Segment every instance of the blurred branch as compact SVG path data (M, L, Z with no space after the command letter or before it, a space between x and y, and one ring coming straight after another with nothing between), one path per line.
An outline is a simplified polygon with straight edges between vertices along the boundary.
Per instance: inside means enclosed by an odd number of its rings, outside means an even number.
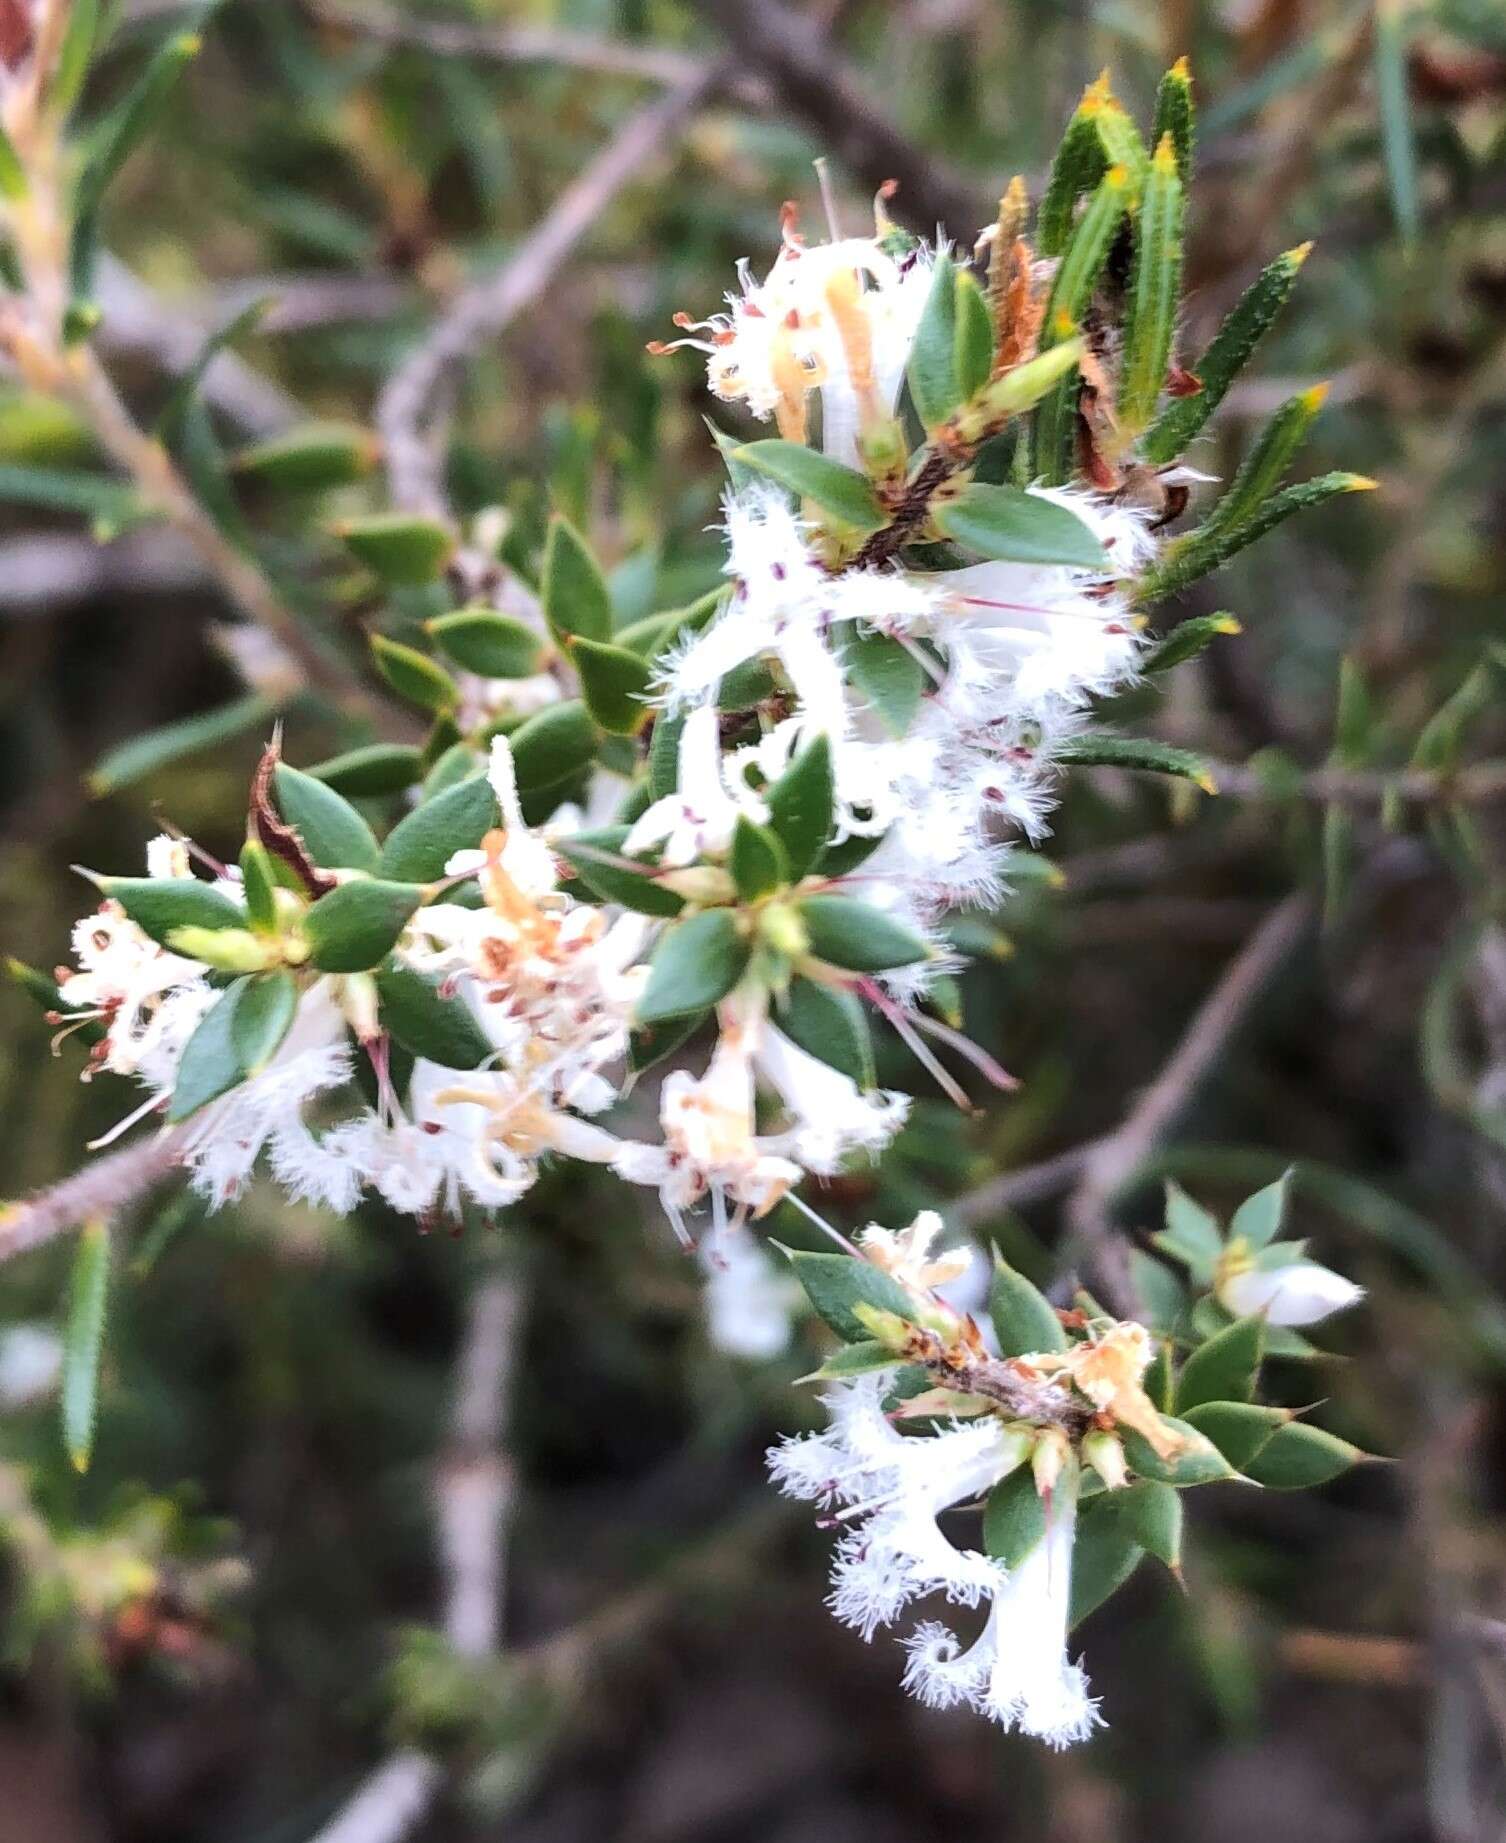
M210 580L200 560L176 532L168 529L146 527L105 543L71 532L37 533L0 543L0 603L7 619L41 615L115 592L143 595L172 594L204 587Z
M1317 802L1364 808L1379 807L1394 798L1410 804L1484 805L1506 796L1506 761L1487 760L1448 771L1408 769L1370 771L1323 767L1289 776L1278 769L1267 775L1254 766L1210 761L1206 763L1220 793L1247 800L1283 801L1295 795Z
M182 1128L168 1130L87 1164L81 1171L20 1203L0 1207L0 1262L31 1251L94 1216L112 1217L135 1201L178 1166Z
M801 119L825 152L874 192L893 179L900 187L890 206L893 214L930 235L942 223L964 239L993 213L997 200L932 159L892 127L885 113L864 94L815 19L792 12L776 0L695 0L698 12L734 46L750 67L767 78L778 108Z
M514 1495L514 1476L501 1451L522 1326L525 1299L517 1280L500 1275L487 1278L474 1290L456 1366L448 1444L436 1469L434 1491L441 1561L446 1581L443 1622L450 1645L463 1657L485 1657L495 1651L500 1634L505 1568L505 1533ZM420 1823L445 1782L445 1769L437 1759L417 1749L404 1747L389 1757L317 1834L312 1843L396 1843Z
M1296 892L1274 907L1228 966L1190 1022L1162 1070L1118 1128L1092 1146L1066 1207L1067 1234L1063 1264L1080 1260L1089 1266L1109 1306L1122 1314L1134 1310L1135 1290L1130 1276L1127 1243L1112 1225L1112 1204L1181 1113L1192 1094L1225 1049L1257 996L1304 936L1313 908L1306 892Z
M1043 1200L1074 1181L1094 1153L1105 1141L1091 1140L1035 1163L1004 1173L960 1197L948 1207L947 1214L954 1223L967 1228L976 1227L1007 1210Z

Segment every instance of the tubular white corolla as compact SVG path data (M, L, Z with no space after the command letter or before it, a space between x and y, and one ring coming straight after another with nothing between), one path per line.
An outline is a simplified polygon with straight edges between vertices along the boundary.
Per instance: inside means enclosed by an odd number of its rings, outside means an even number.
M1221 1280L1217 1289L1220 1302L1238 1317L1262 1315L1275 1327L1297 1327L1311 1325L1358 1302L1363 1296L1363 1289L1337 1272L1314 1262L1298 1261L1268 1269L1250 1268Z

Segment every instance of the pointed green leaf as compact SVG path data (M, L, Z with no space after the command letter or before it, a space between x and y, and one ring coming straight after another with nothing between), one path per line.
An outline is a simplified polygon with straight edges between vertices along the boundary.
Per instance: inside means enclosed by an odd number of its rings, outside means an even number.
M1174 1571L1180 1571L1184 1522L1183 1507L1179 1492L1171 1485L1155 1480L1141 1479L1114 1493L1114 1501L1125 1531L1148 1552Z
M541 670L545 654L545 639L533 628L517 618L486 607L460 609L425 622L425 630L444 653L464 670L488 679L515 679L533 676Z
M610 591L601 570L584 538L567 519L557 513L549 523L541 580L541 600L550 629L561 642L572 636L603 642L609 641L612 630Z
M766 439L743 445L738 456L744 463L800 496L810 499L845 525L864 533L881 529L889 519L864 475L799 443L777 439Z
M1409 251L1416 244L1420 220L1416 148L1412 114L1408 61L1409 22L1404 0L1378 0L1375 10L1373 46L1382 145L1393 210L1402 243Z
M711 1014L701 1010L645 1028L636 1028L630 1033L628 1063L633 1074L641 1074L676 1052L701 1028Z
M1158 675L1198 655L1219 637L1236 635L1242 631L1240 622L1231 614L1220 612L1208 616L1194 617L1180 623L1162 638L1151 645L1138 661L1141 674L1147 677Z
M169 934L185 926L210 930L243 928L246 920L242 911L232 900L206 882L191 877L166 879L103 877L94 879L102 895L120 903L131 920L159 944L167 945Z
M467 1070L477 1068L493 1054L493 1047L463 1000L444 997L430 981L406 968L388 967L376 972L380 1023L393 1039L411 1054L450 1069Z
M1165 1218L1166 1227L1152 1238L1156 1247L1187 1265L1196 1281L1204 1287L1211 1284L1215 1267L1224 1250L1224 1239L1217 1220L1173 1181L1166 1184Z
M1179 1414L1211 1401L1249 1401L1253 1396L1264 1349L1264 1321L1257 1317L1238 1319L1194 1350L1187 1360L1178 1379L1176 1401Z
M1190 69L1186 57L1178 59L1164 75L1157 90L1150 145L1158 148L1168 135L1174 151L1178 174L1185 187L1191 180L1195 135L1195 110Z
M771 827L780 838L788 855L791 878L797 880L807 874L829 839L833 822L835 795L830 743L823 733L805 746L768 790L765 799Z
M1003 1356L1010 1357L1034 1353L1066 1351L1069 1341L1056 1310L1042 1293L995 1250L989 1304L990 1314Z
M867 1090L876 1082L871 1036L863 1006L854 994L797 975L792 981L776 1017L778 1025L801 1049L842 1072Z
M1252 1252L1259 1251L1278 1238L1282 1229L1295 1175L1295 1169L1288 1169L1279 1180L1255 1193L1239 1206L1230 1224L1230 1238L1243 1240Z
M740 902L755 902L786 884L789 879L788 857L778 835L740 815L736 821L728 864Z
M448 526L440 521L406 514L388 512L347 519L335 525L334 532L360 561L390 587L422 587L437 580L453 555L456 541Z
M379 861L379 847L369 825L340 793L313 776L279 762L274 772L274 791L281 817L297 831L310 858L321 867L374 871Z
M1255 513L1234 526L1201 526L1171 543L1158 562L1140 576L1135 583L1136 600L1145 605L1178 592L1219 567L1293 514L1322 504L1336 496L1373 490L1377 483L1368 477L1345 472L1335 472L1292 486L1265 500Z
M1346 1440L1306 1423L1294 1421L1276 1430L1271 1439L1245 1468L1247 1476L1267 1488L1284 1490L1310 1488L1330 1482L1356 1466L1375 1458Z
M70 1274L68 1315L63 1344L61 1400L64 1441L72 1464L79 1473L87 1470L92 1455L110 1273L111 1248L108 1222L97 1218L86 1223L81 1230Z
M744 972L750 953L749 943L739 931L734 913L725 909L706 910L670 926L661 937L651 958L649 982L637 1009L637 1024L648 1025L706 1010L730 992Z
M807 934L810 954L819 961L851 971L872 973L922 961L929 957L929 947L919 935L883 911L844 895L817 895L804 898L795 905Z
M960 400L971 398L989 381L994 355L994 329L989 305L975 277L965 269L956 272L954 373Z
M400 697L426 711L440 713L452 711L459 700L459 689L450 674L425 654L380 635L372 635L370 642L374 661L383 678Z
M485 834L500 822L496 799L486 778L480 777L460 783L422 804L397 824L382 845L377 867L383 877L395 882L425 884L443 877L446 863L459 851L478 848Z
M1108 1599L1131 1577L1145 1552L1127 1528L1115 1502L1120 1494L1112 1491L1091 1499L1079 1512L1072 1559L1070 1626L1075 1627Z
M247 1070L241 1054L236 1027L237 1010L246 992L256 981L250 977L239 978L226 988L200 1020L183 1051L167 1116L169 1124L183 1120L245 1081Z
M914 1322L918 1308L916 1300L895 1279L866 1259L845 1255L793 1251L789 1256L791 1266L816 1313L843 1339L851 1344L871 1341L871 1332L853 1308L863 1306Z
M1125 434L1137 434L1149 424L1155 412L1168 371L1179 309L1183 246L1184 188L1172 139L1168 131L1156 148L1135 219L1133 259L1125 309L1124 344L1118 381L1117 415Z
M277 881L271 856L259 841L249 838L240 853L239 864L247 920L254 932L268 934L276 932L277 920L275 893Z
M984 1510L983 1533L985 1552L1011 1570L1016 1569L1044 1538L1047 1518L1046 1507L1029 1466L1022 1466L1005 1476L989 1493Z
M545 706L508 735L519 788L523 793L543 792L567 782L587 768L597 753L597 735L589 713L578 699Z
M380 461L381 448L371 432L357 425L333 422L308 422L240 450L231 458L231 470L242 479L250 479L282 492L312 494L350 485L371 475Z
M1290 1424L1292 1411L1244 1401L1208 1402L1189 1409L1186 1415L1187 1422L1210 1440L1237 1471L1247 1473L1251 1463L1281 1428Z
M612 734L632 736L644 728L652 714L647 701L652 681L649 665L639 654L618 645L578 638L569 642L568 655L580 678L584 704L598 725Z
M342 796L381 797L403 792L423 780L423 752L415 746L378 743L353 749L310 767L307 773Z
M956 267L944 250L935 256L930 287L910 350L907 373L910 392L918 417L928 433L947 420L962 400L956 372L957 323Z
M898 739L907 733L920 707L927 680L926 670L913 653L896 639L849 622L842 646L842 663L851 685L868 703L890 735Z
M1137 772L1161 774L1191 781L1208 794L1217 793L1217 784L1205 761L1192 752L1150 739L1089 733L1069 740L1057 750L1055 760L1069 766L1106 766Z
M1123 1424L1118 1429L1132 1471L1140 1477L1174 1485L1180 1488L1228 1479L1236 1474L1210 1439L1186 1422L1170 1416L1161 1416L1164 1427L1184 1436L1185 1443L1176 1454L1162 1458L1139 1432Z
M1210 511L1202 529L1210 530L1237 526L1254 515L1279 486L1328 395L1328 385L1321 384L1290 397L1266 424L1228 487Z
M1058 146L1037 213L1036 242L1042 256L1058 257L1070 237L1077 200L1096 187L1108 163L1096 121L1103 105L1102 80L1087 89Z
M610 860L623 858L622 847L631 829L626 824L575 833L560 838L552 848L574 868L586 891L601 901L612 902L642 914L664 917L677 916L684 907L684 899L650 876L653 865L644 859L641 872L625 867L633 858L619 864Z
M423 890L411 884L361 878L340 885L314 902L302 919L302 929L311 947L311 962L324 972L347 973L371 970L390 953L423 898Z
M948 536L989 558L1033 564L1107 570L1110 559L1089 527L1076 514L1041 495L1013 487L974 482L936 511L935 523Z
M97 797L119 790L193 754L219 746L254 729L263 729L278 707L278 701L261 693L253 693L199 714L147 731L110 750L98 759L86 777L90 795Z

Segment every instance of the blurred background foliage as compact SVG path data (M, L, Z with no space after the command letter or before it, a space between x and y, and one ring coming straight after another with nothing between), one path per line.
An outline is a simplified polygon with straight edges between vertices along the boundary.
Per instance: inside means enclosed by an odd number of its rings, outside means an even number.
M590 532L624 618L690 599L716 581L719 478L697 363L644 355L676 309L713 310L739 256L767 262L785 197L818 211L812 156L829 152L843 220L855 229L902 136L910 177L895 210L969 239L1014 171L1038 177L1081 88L1104 64L1141 117L1168 58L1191 55L1202 113L1187 352L1276 250L1316 237L1294 304L1199 452L1225 478L1261 421L1294 389L1334 381L1305 465L1374 474L1382 491L1290 524L1175 611L1233 610L1243 624L1157 701L1139 692L1113 714L1232 765L1220 799L1095 771L1074 775L1040 876L970 936L967 1025L1025 1084L972 1119L927 1098L884 1166L829 1185L823 1207L846 1225L948 1205L1043 1281L1058 1268L1067 1181L995 1182L1111 1132L1274 902L1308 888L1323 915L1263 983L1115 1207L1143 1238L1167 1172L1219 1209L1297 1161L1298 1231L1373 1292L1339 1334L1345 1359L1280 1379L1292 1404L1325 1396L1329 1425L1398 1459L1303 1499L1219 1486L1197 1496L1188 1595L1148 1572L1086 1629L1109 1732L1060 1759L901 1697L892 1647L864 1648L820 1611L829 1539L779 1507L761 1480L762 1446L811 1412L789 1383L814 1365L815 1329L774 1365L740 1365L708 1349L693 1270L636 1195L554 1174L495 1232L423 1239L375 1206L342 1223L253 1192L213 1218L165 1188L122 1220L94 1464L79 1478L65 1460L47 1359L69 1265L59 1245L0 1272L6 1633L0 1688L0 1837L275 1843L313 1835L388 1746L436 1748L453 1771L422 1836L869 1843L949 1829L1087 1843L1130 1837L1498 1838L1506 1741L1506 1542L1499 1417L1506 1352L1506 970L1499 801L1380 797L1391 770L1490 776L1506 748L1506 19L1497 0L815 1L553 0L433 7L362 0L230 0L209 10L126 0L84 98L91 117L108 108L164 33L199 22L205 47L108 201L98 349L141 421L151 423L210 331L262 300L206 395L227 452L309 415L368 426L384 379L465 279L501 265L624 120L708 61L730 58L676 139L604 208L546 291L466 367L451 427L447 487L458 512L506 507L521 545L557 505ZM227 607L188 549L126 512L86 427L0 378L0 883L7 952L49 967L83 898L71 862L131 870L160 811L222 855L237 848L264 711L140 777L111 753L130 739L245 696L219 638ZM442 1640L430 1497L465 1298L501 1270L528 1296L507 1444L517 1487L502 1656L463 1661ZM10 990L0 994L0 1189L13 1196L65 1174L125 1108ZM264 558L353 657L380 606L327 523L385 505L380 475L307 504L238 483ZM284 711L290 759L309 762L372 738L363 720L302 697ZM1329 764L1356 778L1337 805L1306 775Z

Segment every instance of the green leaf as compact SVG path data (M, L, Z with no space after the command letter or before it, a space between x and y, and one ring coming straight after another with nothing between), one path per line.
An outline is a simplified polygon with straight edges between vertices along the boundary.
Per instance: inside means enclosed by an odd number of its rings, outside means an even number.
M26 196L29 184L25 170L12 142L4 127L0 124L0 196L12 202L18 201Z
M544 793L581 773L597 755L597 734L591 718L581 701L571 700L546 706L520 724L508 737L520 793Z
M1253 1397L1261 1360L1264 1354L1264 1321L1257 1316L1237 1320L1194 1350L1183 1367L1177 1383L1176 1400L1179 1413L1212 1401L1249 1401Z
M1088 88L1059 143L1040 203L1036 225L1036 243L1042 256L1059 257L1071 233L1077 200L1097 185L1108 163L1096 122L1103 103L1102 80Z
M1086 767L1111 767L1131 771L1161 774L1191 781L1208 794L1217 794L1217 784L1205 761L1195 753L1147 738L1123 737L1105 734L1088 734L1067 741L1057 751L1055 759L1064 765Z
M541 580L541 599L549 628L562 643L571 636L602 642L609 641L613 629L609 587L587 543L571 523L558 513L551 518L546 541Z
M1118 1491L1093 1498L1079 1512L1072 1561L1070 1624L1074 1628L1114 1594L1131 1577L1145 1552L1130 1532L1117 1507Z
M68 115L79 95L95 45L99 21L99 0L71 0L63 40L51 82L47 85L46 98L50 109L60 118Z
M453 555L456 541L448 526L441 521L400 513L382 513L347 519L335 525L334 532L360 561L390 587L423 587L437 580Z
M369 825L356 809L339 793L318 778L279 762L274 771L273 785L278 808L284 821L296 830L310 858L320 866L375 871L379 860L379 847Z
M955 279L955 327L954 374L960 401L971 398L990 380L994 356L994 329L989 305L975 277L967 270L958 270Z
M172 452L181 453L191 440L190 425L195 408L202 410L202 385L210 366L216 358L239 338L259 325L272 304L270 295L252 300L205 337L186 370L178 376L153 427L158 440Z
M1109 557L1089 527L1071 511L1038 494L1014 487L974 482L958 498L947 502L936 511L935 523L948 536L989 558L1035 564L1105 570L1109 567Z
M792 881L808 874L831 834L835 804L835 794L830 742L824 733L817 736L796 755L765 795L770 825L786 848Z
M715 909L701 912L669 927L659 940L651 960L649 982L637 1008L636 1022L647 1025L704 1011L729 993L743 974L750 956L750 945L740 932L734 915L726 909Z
M423 898L423 890L411 884L362 878L340 885L314 902L302 919L302 929L310 944L313 964L324 972L351 973L372 969L389 954Z
M728 866L740 901L747 903L754 902L787 884L789 877L788 857L777 834L739 814L734 830Z
M881 1343L871 1340L843 1345L824 1360L819 1369L801 1381L818 1381L842 1379L894 1368L897 1358Z
M1210 511L1202 529L1209 530L1237 526L1257 512L1279 486L1327 396L1329 385L1321 384L1290 397L1267 422L1228 487Z
M1070 236L1056 272L1040 335L1043 350L1069 338L1081 323L1132 198L1133 180L1127 168L1116 163L1103 175ZM1034 425L1035 473L1048 485L1061 485L1075 472L1076 379L1064 377L1044 399Z
M811 956L825 963L853 971L871 973L926 960L930 951L922 938L881 910L846 896L818 895L803 898L795 906L807 934Z
M898 639L848 623L841 646L842 663L850 684L869 704L889 734L897 739L907 733L918 711L927 680L924 666Z
M1374 24L1374 60L1382 146L1393 211L1403 246L1410 251L1417 241L1420 219L1416 151L1407 63L1408 23L1403 0L1377 0Z
M874 532L888 523L888 516L864 475L794 441L767 439L743 445L738 456L746 464L804 498L811 499L845 525L861 533Z
M1186 1421L1211 1441L1237 1471L1247 1472L1251 1463L1281 1428L1290 1424L1292 1411L1244 1401L1208 1402L1188 1409Z
M90 287L96 243L98 213L107 188L167 102L168 96L185 66L197 55L202 43L196 34L184 33L171 38L155 53L142 76L88 141L85 161L74 187L72 203L73 234L70 255L70 280L75 296L86 295Z
M1176 398L1166 406L1141 445L1148 459L1156 465L1166 464L1182 452L1203 427L1249 359L1288 298L1312 245L1305 245L1286 251L1269 265L1238 301L1194 369L1202 388L1193 395Z
M1155 676L1185 662L1201 653L1217 638L1242 632L1241 623L1231 614L1220 612L1208 616L1194 617L1180 623L1145 652L1139 660L1139 670L1143 676Z
M1181 57L1163 76L1157 91L1150 145L1158 148L1166 136L1170 136L1178 174L1185 187L1191 180L1195 135L1195 106L1193 100L1191 74L1186 57Z
M1280 1179L1255 1193L1238 1207L1230 1224L1230 1238L1243 1240L1252 1252L1259 1251L1278 1238L1282 1230L1296 1170L1289 1168Z
M1321 1485L1374 1458L1353 1444L1317 1427L1294 1421L1278 1429L1245 1469L1247 1476L1267 1488L1285 1490L1309 1488Z
M309 422L240 450L231 459L231 468L240 478L254 480L280 491L308 495L350 485L371 475L379 464L381 448L371 432L357 425L333 422Z
M342 796L383 797L405 791L423 779L423 752L416 746L378 743L350 750L310 767L306 773Z
M1017 1568L1045 1537L1047 1517L1046 1507L1029 1466L1023 1466L1008 1474L988 1493L983 1520L984 1551L1011 1570Z
M458 742L446 748L435 760L424 776L420 790L420 804L436 797L464 781L481 776L485 773L486 762L470 744Z
M238 858L247 920L253 932L272 935L278 929L275 894L277 883L274 864L270 854L258 840L248 838Z
M375 973L381 1025L397 1043L413 1055L448 1068L468 1071L482 1065L494 1050L464 1000L444 997L431 982L411 970L388 966Z
M260 693L253 693L207 711L148 731L113 748L100 757L86 777L89 791L95 798L112 793L202 750L216 748L249 731L262 728L277 712L279 700Z
M661 712L655 719L649 745L649 792L654 801L674 795L678 787L678 752L686 718L684 713Z
M946 421L962 400L957 375L957 296L955 264L943 250L935 256L929 292L911 345L907 369L910 393L917 415L928 433Z
M854 994L799 976L793 979L777 1016L778 1025L800 1048L850 1077L863 1089L872 1088L876 1079L871 1038L865 1011Z
M220 996L200 1020L184 1048L167 1116L169 1124L183 1120L246 1080L247 1069L241 1053L236 1023L237 1013L247 990L257 981L248 976L236 979Z
M518 618L485 607L460 609L425 622L425 630L444 653L463 669L488 679L515 679L533 676L542 668L546 645L540 634Z
M725 604L731 593L729 585L722 583L688 605L644 617L616 630L613 637L615 642L651 660L661 657L672 645L686 635L704 629Z
M684 907L684 899L648 874L655 867L646 860L628 859L644 862L644 870L638 873L605 859L622 856L622 848L631 828L625 824L562 836L552 848L572 866L587 891L601 901L616 903L641 914L665 917L677 916Z
M1186 1308L1188 1291L1168 1265L1139 1249L1130 1249L1130 1260L1135 1290L1146 1310L1140 1315L1151 1328L1168 1336L1176 1327Z
M611 734L634 736L651 720L652 712L647 702L653 678L648 664L639 654L619 645L578 638L569 642L569 657L579 676L585 706L598 725Z
M1196 1282L1205 1286L1211 1284L1214 1270L1224 1250L1224 1240L1217 1220L1175 1183L1168 1181L1166 1185L1165 1216L1166 1228L1152 1237L1155 1247L1187 1264Z
M233 1045L245 1077L259 1074L270 1062L290 1030L296 1012L298 996L297 984L292 974L284 970L249 979L239 992L230 1022Z
M1114 1501L1125 1531L1143 1548L1175 1572L1180 1572L1184 1521L1183 1506L1179 1492L1171 1485L1155 1480L1141 1479L1116 1492Z
M914 1322L918 1309L916 1300L898 1281L866 1259L845 1255L796 1251L789 1253L790 1264L813 1309L837 1335L849 1343L867 1343L873 1334L853 1309L861 1305Z
M1118 383L1117 414L1122 430L1132 436L1149 425L1158 403L1170 361L1180 299L1183 246L1184 187L1172 138L1168 131L1155 150L1134 224L1134 254L1125 309L1124 346Z
M63 1344L61 1400L64 1441L72 1465L79 1472L87 1471L92 1455L111 1263L110 1231L106 1220L97 1218L86 1223L81 1230L70 1274L68 1315Z
M1186 1445L1170 1458L1162 1458L1136 1430L1122 1424L1118 1428L1131 1469L1140 1477L1184 1488L1234 1477L1233 1470L1214 1444L1194 1427L1175 1417L1161 1416L1164 1427L1185 1435Z
M485 834L500 822L496 799L486 778L478 777L459 784L418 806L391 831L381 848L377 867L383 877L396 882L426 884L443 876L447 861L459 851L478 848Z
M191 877L166 879L102 877L94 879L102 895L120 903L128 916L156 942L165 946L172 931L186 926L211 930L244 928L246 916L232 900L206 882Z
M454 710L459 698L459 688L449 673L426 655L415 649L379 635L371 635L370 645L375 663L383 678L398 696L424 710L434 713L445 713Z
M1056 1311L1044 1295L1021 1273L1009 1264L996 1249L993 1258L993 1272L989 1301L989 1310L1003 1357L1011 1357L1034 1353L1066 1351L1068 1339Z
M145 508L136 489L112 477L64 469L0 463L0 502L57 511L76 512L90 519L98 533L102 531L112 534L141 521Z
M1368 477L1345 472L1335 472L1292 486L1267 499L1254 514L1235 525L1202 526L1171 543L1158 562L1136 579L1135 592L1137 602L1150 603L1178 592L1219 567L1293 514L1322 504L1336 496L1375 489L1376 482Z
M1085 347L1081 337L1065 338L995 378L952 418L951 427L960 443L976 443L1001 429L1010 418L1032 408L1054 390L1072 388L1065 381L1078 366Z

